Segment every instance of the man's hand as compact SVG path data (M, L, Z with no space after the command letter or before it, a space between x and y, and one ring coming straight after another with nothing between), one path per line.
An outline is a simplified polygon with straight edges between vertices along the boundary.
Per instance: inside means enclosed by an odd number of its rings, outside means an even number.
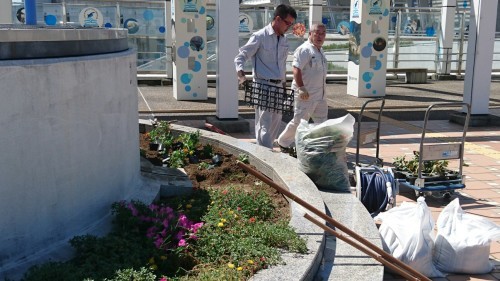
M309 97L309 96L308 92L304 86L300 87L299 86L298 92L299 98L303 100L307 100Z
M246 82L246 78L245 74L243 70L238 71L237 73L239 84L240 85Z

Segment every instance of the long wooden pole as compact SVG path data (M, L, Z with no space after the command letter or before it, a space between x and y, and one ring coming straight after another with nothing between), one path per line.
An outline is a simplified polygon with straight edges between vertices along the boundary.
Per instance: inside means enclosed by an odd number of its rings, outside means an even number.
M238 165L245 170L258 178L281 193L326 221L338 229L352 237L367 247L383 257L383 258L415 276L420 280L432 281L429 278L402 262L364 238L359 235L347 227L343 225L324 213L295 195L286 189L280 186L263 174L249 166L239 161L238 160Z
M378 255L369 249L363 246L357 242L338 232L328 226L324 224L307 213L305 212L304 217L323 229L338 238L344 241L355 248L359 250L378 261L384 265L390 268L400 275L408 280L412 280L416 281L421 279L412 275L399 267L388 261L384 258L382 256Z

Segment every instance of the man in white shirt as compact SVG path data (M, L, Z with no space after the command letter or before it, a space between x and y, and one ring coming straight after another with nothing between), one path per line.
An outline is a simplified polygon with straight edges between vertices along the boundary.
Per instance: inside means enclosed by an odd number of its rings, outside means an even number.
M258 83L272 86L271 88L284 86L286 81L286 63L289 47L287 39L284 35L287 30L293 25L297 16L295 9L291 6L282 4L277 6L274 12L274 17L271 23L258 31L252 34L247 43L239 49L239 53L234 60L238 77L241 81L245 81L244 65L246 61L252 59L254 81ZM278 135L282 114L274 111L271 109L255 107L255 131L257 144L273 149L273 143Z
M305 42L296 49L292 65L293 67L293 78L292 87L295 91L294 117L287 125L285 129L278 138L278 143L282 152L290 153L290 146L295 142L295 134L301 119L309 120L311 117L315 123L321 123L327 120L328 112L328 107L325 95L326 77L328 66L322 47L326 36L326 28L324 24L313 24L310 29L308 41Z

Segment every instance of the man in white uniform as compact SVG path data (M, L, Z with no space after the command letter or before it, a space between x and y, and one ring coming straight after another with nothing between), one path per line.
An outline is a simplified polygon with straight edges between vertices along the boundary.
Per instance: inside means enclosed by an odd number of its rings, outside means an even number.
M252 34L247 43L239 49L239 53L234 60L238 77L240 82L245 80L244 65L246 61L252 59L254 81L258 83L265 84L276 87L284 87L286 80L286 61L289 47L285 33L294 23L297 16L296 11L291 6L282 4L277 6L274 12L274 17L272 22L260 30ZM255 131L257 144L273 149L273 143L278 135L282 114L272 111L272 109L264 109L256 107L255 112Z
M326 59L322 48L326 35L326 28L324 24L313 24L310 29L308 41L305 42L297 48L294 54L293 67L293 78L292 87L295 91L294 117L287 125L285 129L280 135L278 139L278 143L282 152L290 152L290 146L294 143L296 130L302 119L309 120L311 117L315 123L321 123L327 120L328 110L328 106L325 97L326 76L328 67Z

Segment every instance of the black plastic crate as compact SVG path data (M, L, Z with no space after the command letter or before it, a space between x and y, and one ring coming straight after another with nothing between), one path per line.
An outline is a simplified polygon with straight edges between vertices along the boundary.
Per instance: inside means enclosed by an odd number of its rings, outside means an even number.
M274 85L265 84L256 82L245 82L245 102L250 106L263 110L280 113L286 115L293 115L294 111L294 90Z

